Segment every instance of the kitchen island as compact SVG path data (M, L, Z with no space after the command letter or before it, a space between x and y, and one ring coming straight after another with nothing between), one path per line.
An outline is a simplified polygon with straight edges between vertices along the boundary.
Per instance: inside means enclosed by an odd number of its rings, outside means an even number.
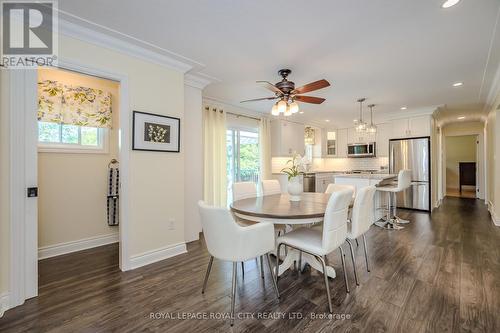
M351 185L355 187L357 191L363 187L372 186L379 186L388 183L390 183L397 179L397 174L390 174L381 173L377 174L342 174L334 175L334 183L344 185ZM373 222L375 222L382 218L385 214L384 210L379 208L385 208L387 204L387 194L377 191L375 194L375 201L374 208L375 206L374 217L375 217Z

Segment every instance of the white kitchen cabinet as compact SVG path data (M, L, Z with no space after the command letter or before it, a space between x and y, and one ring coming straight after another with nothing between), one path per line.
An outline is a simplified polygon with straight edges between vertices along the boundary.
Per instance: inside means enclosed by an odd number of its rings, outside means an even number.
M343 157L343 158L347 157L348 134L348 129L341 129L337 130L337 157Z
M392 136L392 127L390 123L384 123L382 124L377 124L376 143L376 156L379 157L388 157L389 155L389 140Z
M409 118L409 131L410 136L415 137L430 136L431 130L431 120L429 116L421 116L417 117Z
M303 155L305 150L304 135L305 125L283 120L273 120L271 123L271 137L272 155L277 157L281 156L286 157L290 156L296 153Z
M413 137L430 136L431 126L430 116L420 116L408 118L398 119L391 121L393 129L391 138L404 138Z
M315 188L315 192L320 193L324 193L329 184L334 182L333 173L316 173Z
M321 133L323 134L321 135L322 141L322 157L337 157L338 155L338 134L336 129L322 129Z

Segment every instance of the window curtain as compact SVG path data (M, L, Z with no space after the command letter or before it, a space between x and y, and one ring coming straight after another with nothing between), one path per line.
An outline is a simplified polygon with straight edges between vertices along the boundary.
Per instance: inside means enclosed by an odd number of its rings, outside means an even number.
M261 180L267 180L271 179L272 172L271 171L271 158L272 160L271 151L271 126L269 118L262 117L260 120L259 131L259 142L260 164L260 174Z
M76 86L66 85L56 81L46 80L38 83L38 120L46 122L54 122L62 124L104 128L111 128L112 124L111 94L98 89Z
M226 150L226 113L221 109L210 107L205 107L203 120L204 142L204 200L207 204L222 207L226 207L227 193Z

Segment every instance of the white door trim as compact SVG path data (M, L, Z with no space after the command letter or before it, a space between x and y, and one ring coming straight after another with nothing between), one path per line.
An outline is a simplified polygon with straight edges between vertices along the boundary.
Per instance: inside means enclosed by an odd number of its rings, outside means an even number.
M9 102L10 136L10 244L10 269L9 296L11 308L23 304L26 299L37 296L38 292L38 260L37 199L27 198L26 187L37 186L36 130L28 130L36 126L37 94L37 72L33 70L10 70ZM131 269L130 263L128 234L129 226L129 171L130 149L130 121L129 82L127 74L111 72L100 68L88 66L69 59L59 58L59 67L65 69L116 81L120 83L119 151L120 171L120 225L119 229L120 249L120 270L125 271Z

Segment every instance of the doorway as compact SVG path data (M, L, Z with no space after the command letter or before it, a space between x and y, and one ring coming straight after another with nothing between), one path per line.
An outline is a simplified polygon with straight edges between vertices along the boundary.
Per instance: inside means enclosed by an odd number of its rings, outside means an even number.
M37 119L38 101L37 87L38 77L37 71L26 71L8 70L8 78L9 90L19 92L9 96L10 107L9 112L11 130L9 134L10 143L15 143L16 149L10 151L11 168L9 174L11 186L10 221L11 238L10 247L10 269L9 288L10 308L23 304L25 300L38 295L38 201L37 197L38 177L37 167L38 143L38 123ZM130 120L128 116L121 117L116 127L119 133L118 148L118 159L120 163L120 201L119 212L120 218L119 237L119 268L124 271L131 269L128 251L128 206L129 170ZM128 79L126 75L88 66L66 59L59 58L59 68L90 76L103 78L118 82L120 86L119 103L121 113L126 115L130 114ZM18 264L25 261L25 265Z
M258 184L260 171L259 144L259 135L258 130L234 128L227 128L226 135L227 169L227 196L228 204L232 202L232 184L236 182L246 182L250 181Z
M478 157L478 135L465 135L461 136L445 136L446 154L445 160L446 172L446 196L468 198L476 198L478 195Z
M38 259L42 260L113 243L119 243L119 218L118 209L119 203L118 152L119 96L120 84L115 81L57 68L38 68L38 134L37 138L38 196ZM40 280L44 278L40 273Z

